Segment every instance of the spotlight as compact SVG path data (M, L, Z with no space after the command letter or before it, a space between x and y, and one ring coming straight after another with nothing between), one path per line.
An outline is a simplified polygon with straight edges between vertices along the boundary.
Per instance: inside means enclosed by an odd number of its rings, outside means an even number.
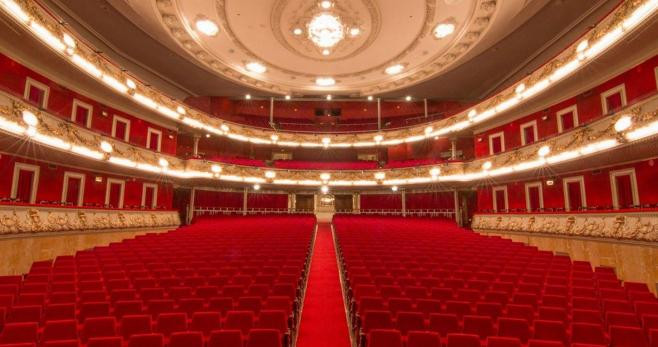
M329 187L325 185L324 184L321 188L321 192L324 194L327 194L329 190Z
M220 173L222 170L221 166L217 165L212 165L211 167L211 171L214 173Z
M482 166L483 170L487 170L491 169L492 165L493 164L489 161L485 162Z
M100 146L100 147L103 152L110 153L113 151L113 146L109 143L106 141L101 141Z
M38 125L39 121L37 117L32 112L28 111L23 111L22 118L25 123L29 126L34 127Z
M196 22L195 24L198 31L208 36L215 36L219 32L219 28L217 24L213 21L203 16L201 16Z
M164 168L165 168L169 166L169 162L164 158L160 158L158 163L160 163L158 164Z
M398 191L398 187L397 186L393 186L392 185L391 190L395 192Z
M615 131L620 132L627 130L632 124L632 120L630 116L622 116L622 117L618 119L614 125L614 127Z
M540 157L544 157L550 153L550 147L546 145L543 146L539 148L541 149L538 150L538 154Z
M261 189L259 188L261 188L259 184L254 184L253 187L254 190L257 191Z

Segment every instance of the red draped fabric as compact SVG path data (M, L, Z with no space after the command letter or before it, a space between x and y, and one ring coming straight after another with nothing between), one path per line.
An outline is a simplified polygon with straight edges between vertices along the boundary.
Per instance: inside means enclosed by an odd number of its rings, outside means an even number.
M42 90L34 86L31 86L29 90L28 99L32 102L42 107L45 96L45 91Z
M575 211L582 207L582 197L580 183L578 182L568 182L567 185L567 193L569 205L571 211Z
M491 138L491 141L493 153L494 154L502 152L502 139L500 136L496 136Z
M536 141L534 132L534 128L533 126L529 126L524 128L523 129L525 139L525 143L528 144L534 143Z
M115 208L119 208L120 206L121 194L121 184L117 183L111 183L110 186L109 202L108 202L111 207Z
M145 188L145 193L144 206L147 208L153 208L155 205L154 197L154 193L155 191L153 187L148 186L146 187Z
M81 179L76 177L67 177L67 193L65 198L65 202L75 205L78 205L78 199L81 186Z
M497 190L493 193L495 194L496 204L497 211L501 211L506 210L505 197L505 191L503 190Z
M17 185L17 191L16 198L22 202L31 203L32 188L32 184L34 177L34 172L29 170L19 170L18 180Z
M379 164L375 161L365 161L343 162L319 162L307 161L285 160L278 160L274 162L274 167L283 169L322 170L354 170L377 169Z
M79 124L84 127L88 126L87 125L87 121L89 116L89 110L86 108L81 106L77 106L76 109L75 118L75 122Z
M617 199L619 208L626 208L633 205L633 199L631 179L631 175L622 175L620 176L616 176L615 179L617 194Z
M248 209L257 208L271 208L284 209L288 207L288 194L260 194L254 193L248 195L247 204Z
M121 121L117 121L116 123L115 132L115 137L124 140L126 137L127 125L125 122Z
M535 187L530 187L528 188L528 192L529 210L532 211L537 211L540 207L540 198L539 187L533 186Z
M243 193L233 192L219 192L211 191L197 190L195 194L195 206L198 207L232 208L243 208Z
M360 197L360 209L392 209L401 210L402 205L401 198L401 194L362 194Z
M568 130L575 127L574 119L574 115L573 112L569 112L561 115L560 114L563 132L564 131Z
M410 193L406 195L406 209L454 209L454 192L433 192L431 193Z
M158 148L158 144L160 136L158 133L151 132L150 135L150 139L149 148L155 150L159 149Z
M606 101L608 113L612 112L622 107L622 100L621 93L616 93L606 97Z

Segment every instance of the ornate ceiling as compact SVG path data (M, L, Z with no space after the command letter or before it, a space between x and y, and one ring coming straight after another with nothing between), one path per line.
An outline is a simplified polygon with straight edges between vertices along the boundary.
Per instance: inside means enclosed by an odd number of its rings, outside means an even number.
M175 43L177 49L213 73L249 87L280 94L315 94L372 95L405 88L437 76L458 64L476 48L481 50L500 39L510 20L523 9L527 0L407 0L403 1L387 0L261 0L257 1L223 0L201 0L195 1L173 0L124 0L140 17L138 25L153 37L164 42ZM313 29L331 29L336 36L323 47L312 40ZM213 35L204 34L196 25L200 19L217 25L217 32ZM334 27L318 27L318 23Z

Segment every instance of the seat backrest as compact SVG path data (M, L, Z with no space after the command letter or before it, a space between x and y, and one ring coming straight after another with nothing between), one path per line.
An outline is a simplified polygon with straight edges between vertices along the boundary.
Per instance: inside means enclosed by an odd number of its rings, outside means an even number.
M402 337L400 331L391 329L373 329L367 334L368 347L402 347Z
M611 325L609 329L610 329L610 337L611 347L648 347L648 341L646 336L644 330L638 327L632 327Z
M218 312L195 312L192 316L191 325L190 330L202 332L204 335L208 336L214 330L219 330L221 326L221 314Z
M418 312L398 312L396 321L398 330L404 335L407 335L408 332L414 330L419 330L417 331L425 330L425 326L423 314Z
M542 320L536 320L534 323L534 339L557 341L566 342L567 338L566 330L563 322L558 321Z
M473 334L478 335L482 340L488 336L493 334L493 322L491 317L486 316L482 316L466 315L463 319L463 332L469 334Z
M242 334L240 330L220 330L211 332L207 345L207 347L242 347Z
M136 334L131 336L128 343L128 347L163 347L164 343L164 338L162 334Z
M572 323L571 326L572 338L572 342L577 343L584 343L597 344L606 345L606 339L601 324L583 323Z
M114 317L93 317L85 320L83 325L82 336L84 341L86 341L90 338L95 337L110 337L116 335L116 322Z
M366 311L363 320L363 329L366 334L372 329L388 329L393 327L391 315L390 311Z
M477 335L456 333L452 333L447 335L447 347L481 347L480 339Z
M168 347L203 347L203 335L199 332L176 332L172 333L169 339Z
M187 329L187 321L185 313L163 313L158 316L156 326L156 331L165 335L168 336L175 332L186 331Z
M565 346L563 342L550 340L541 340L531 339L530 341L529 339L528 347L563 347Z
M227 314L225 323L224 328L228 329L232 329L241 330L245 335L253 327L254 313L250 311L228 311Z
M28 323L9 323L5 325L0 335L0 343L36 343L38 334L38 322L30 322Z
M518 318L499 318L498 323L498 335L501 336L512 337L516 337L520 339L524 343L528 340L529 336L529 325L527 320Z
M410 331L407 335L407 347L441 347L440 336L437 332L421 331Z
M459 322L457 316L454 314L437 313L435 314L430 314L429 326L429 330L437 332L441 334L441 336L445 336L449 333L455 333L459 331Z
M120 337L94 337L96 338L91 338L87 343L86 347L121 347L122 345L122 338Z
M275 329L253 329L249 331L247 342L247 347L282 347L282 341L281 334Z
M511 337L507 337L491 336L487 338L487 347L520 347L522 346L521 341L517 338Z
M77 322L74 320L59 320L55 321L46 321L43 331L43 341L60 340L65 340L78 339L77 326Z
M121 318L121 334L125 339L129 339L132 335L137 334L148 334L152 332L151 325L151 318L147 315L127 315Z
M288 324L286 312L281 310L264 310L260 312L256 326L258 328L270 329L274 329L278 331L282 334L288 332Z

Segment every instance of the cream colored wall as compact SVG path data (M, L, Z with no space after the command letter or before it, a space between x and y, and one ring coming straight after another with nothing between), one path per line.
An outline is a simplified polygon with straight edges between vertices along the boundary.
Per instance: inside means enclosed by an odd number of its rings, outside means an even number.
M7 275L22 274L27 272L34 261L52 259L60 255L70 255L75 253L76 251L104 245L151 232L164 232L174 228L156 229L149 228L149 230L145 230L75 233L68 233L55 236L5 237L0 239L0 275Z
M607 241L592 239L584 239L571 237L543 236L520 233L488 232L479 232L486 235L498 235L502 237L537 247L542 250L566 253L574 260L583 260L588 261L594 266L607 266L614 267L619 278L625 281L642 282L647 283L651 290L656 294L658 281L658 244Z

